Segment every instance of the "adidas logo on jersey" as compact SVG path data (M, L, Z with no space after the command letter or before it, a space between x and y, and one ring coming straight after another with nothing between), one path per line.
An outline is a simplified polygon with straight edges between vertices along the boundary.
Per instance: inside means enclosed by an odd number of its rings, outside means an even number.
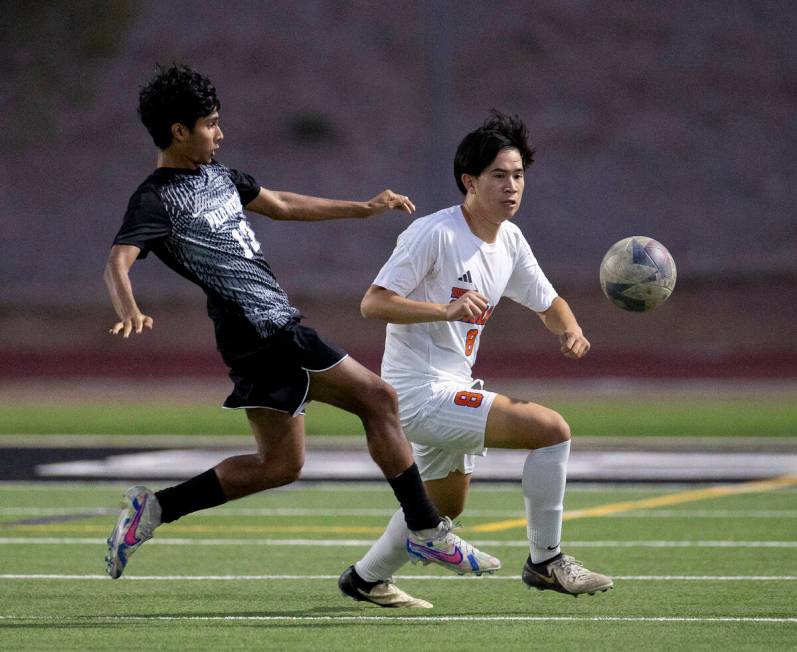
M456 280L467 283L473 283L470 271L468 270L461 276Z

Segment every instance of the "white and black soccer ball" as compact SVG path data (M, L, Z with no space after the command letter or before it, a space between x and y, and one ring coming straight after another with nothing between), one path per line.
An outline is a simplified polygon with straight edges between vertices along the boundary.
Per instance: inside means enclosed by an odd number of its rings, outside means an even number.
M625 311L646 312L651 310L668 299L674 289L676 281L676 268L674 260L667 249L660 242L645 236L631 236L617 242L609 248L600 265L600 281L603 292L610 301Z

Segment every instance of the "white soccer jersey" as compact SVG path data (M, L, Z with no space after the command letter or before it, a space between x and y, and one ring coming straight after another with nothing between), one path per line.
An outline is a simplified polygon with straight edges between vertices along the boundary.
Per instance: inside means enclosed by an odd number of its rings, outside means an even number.
M501 297L505 296L538 313L547 309L558 295L540 268L521 230L511 222L503 222L495 243L486 243L472 233L459 206L454 206L416 220L400 235L392 255L372 283L410 299L441 304L451 302L469 290L476 290L488 298L490 304L479 318L471 321L388 324L381 374L399 393L436 381L447 380L466 383L471 381L471 369L476 360L481 333ZM401 406L402 416L408 416L413 408L404 401Z

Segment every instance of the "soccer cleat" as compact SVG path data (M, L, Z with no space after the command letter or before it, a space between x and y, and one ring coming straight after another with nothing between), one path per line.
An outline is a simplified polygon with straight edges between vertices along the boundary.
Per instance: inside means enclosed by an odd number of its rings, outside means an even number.
M551 590L575 596L585 593L592 595L598 591L604 592L613 587L613 582L611 578L589 570L572 557L560 553L552 559L539 564L532 564L530 556L526 561L522 573L522 579L524 583L539 590Z
M399 589L393 582L391 577L387 580L376 582L366 582L356 572L354 566L350 566L339 576L338 585L343 593L358 601L367 601L382 607L395 608L422 608L429 609L433 607L432 603L412 596Z
M501 568L501 562L496 558L479 550L452 532L456 525L447 517L443 517L442 521L436 528L417 532L411 532L406 541L406 547L411 563L421 562L425 565L435 563L451 570L460 575L468 573L479 575L493 573Z
M161 508L154 493L146 487L140 486L135 486L128 489L122 500L122 509L115 528L107 541L109 554L105 557L107 574L113 579L119 578L122 574L129 558L138 547L153 536L154 529L161 524Z

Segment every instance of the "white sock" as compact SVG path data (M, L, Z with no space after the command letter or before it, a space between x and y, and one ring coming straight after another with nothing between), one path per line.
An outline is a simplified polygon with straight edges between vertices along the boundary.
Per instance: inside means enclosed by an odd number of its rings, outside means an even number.
M559 444L534 450L529 453L523 468L522 485L525 501L527 521L527 529L532 563L540 563L560 553L563 505L565 491L567 464L570 448L570 440Z
M409 561L406 546L406 540L409 533L402 510L398 510L392 517L382 535L372 546L362 559L355 563L355 569L358 575L363 579L370 582L385 580L393 576L396 571Z

